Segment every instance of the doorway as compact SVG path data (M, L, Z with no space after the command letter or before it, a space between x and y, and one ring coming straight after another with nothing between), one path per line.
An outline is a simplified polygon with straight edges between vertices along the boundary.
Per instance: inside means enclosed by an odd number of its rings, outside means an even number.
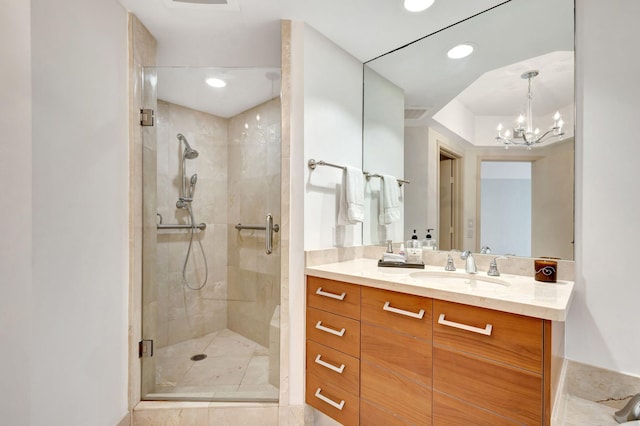
M479 243L480 247L487 247L494 253L531 257L532 197L532 161L480 161L480 205L479 214L480 236Z
M454 249L461 249L460 233L462 216L461 211L461 168L461 156L450 150L440 147L439 152L439 212L438 249L447 251Z

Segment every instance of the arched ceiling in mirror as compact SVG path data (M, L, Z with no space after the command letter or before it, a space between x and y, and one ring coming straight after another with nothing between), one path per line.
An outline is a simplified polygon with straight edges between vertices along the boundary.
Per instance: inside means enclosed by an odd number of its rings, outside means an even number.
M429 119L455 98L476 115L489 116L518 115L526 101L527 82L519 77L523 72L535 69L540 70L540 75L533 80L534 109L537 116L573 103L573 86L574 12L572 0L513 0L502 5L366 64L405 91L405 108L417 110L422 109L428 111L417 120L408 120L407 125L423 125L429 123ZM475 47L474 53L467 58L456 60L448 58L446 54L450 48L462 42L471 42Z

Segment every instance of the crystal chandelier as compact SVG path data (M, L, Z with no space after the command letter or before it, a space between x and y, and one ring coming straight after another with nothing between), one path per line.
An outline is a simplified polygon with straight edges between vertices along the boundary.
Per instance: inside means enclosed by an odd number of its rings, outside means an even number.
M517 120L517 126L510 130L508 129L503 132L503 128L502 124L498 124L496 140L498 144L503 143L507 149L510 145L522 145L530 149L532 145L538 144L546 141L554 137L558 137L560 141L564 134L562 127L564 123L558 110L553 117L553 124L550 129L543 133L538 128L533 126L532 101L531 80L540 73L536 70L523 73L520 78L528 80L527 105L526 117L521 114Z

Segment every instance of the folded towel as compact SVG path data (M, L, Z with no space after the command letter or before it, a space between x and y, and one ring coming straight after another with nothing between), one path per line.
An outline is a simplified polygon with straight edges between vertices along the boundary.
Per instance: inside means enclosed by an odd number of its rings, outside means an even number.
M338 215L338 225L348 225L363 222L364 218L364 180L362 170L347 165L344 170L343 177L342 192L340 196Z
M400 206L400 192L398 182L395 177L388 175L383 175L382 178L380 198L379 223L384 224L390 224L398 221L401 219Z
M383 262L391 262L402 263L406 263L406 259L404 255L392 253L384 253L382 258Z

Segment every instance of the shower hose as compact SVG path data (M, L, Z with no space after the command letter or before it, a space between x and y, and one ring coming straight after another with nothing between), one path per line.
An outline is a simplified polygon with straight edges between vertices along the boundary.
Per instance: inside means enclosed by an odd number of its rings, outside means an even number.
M205 275L204 280L201 285L195 287L190 284L186 276L186 273L188 261L191 255L193 243L194 235L195 231L196 233L195 221L192 209L190 203L186 203L186 206L189 213L191 226L190 231L190 238L188 248L183 265L182 276L184 284L191 290L198 290L202 289L206 285L208 278L208 268L206 256L202 245L201 238L198 238L197 241L200 247L205 268Z

